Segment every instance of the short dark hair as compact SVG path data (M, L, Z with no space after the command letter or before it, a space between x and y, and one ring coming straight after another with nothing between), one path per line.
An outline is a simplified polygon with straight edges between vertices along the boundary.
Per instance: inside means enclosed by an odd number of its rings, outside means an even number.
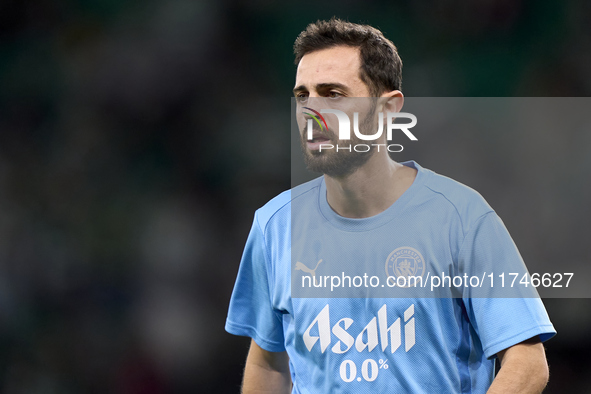
M294 44L295 64L298 65L303 56L311 52L343 45L345 46L358 47L360 51L361 63L360 78L368 87L371 94L377 96L387 91L400 90L402 81L402 62L398 54L396 46L384 36L381 31L368 25L362 25L348 22L334 17L327 21L319 21L309 24L305 30L300 33Z

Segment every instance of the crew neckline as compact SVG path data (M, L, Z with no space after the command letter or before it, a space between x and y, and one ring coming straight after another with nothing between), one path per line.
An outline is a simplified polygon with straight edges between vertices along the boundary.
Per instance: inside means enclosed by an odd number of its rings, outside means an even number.
M318 196L318 202L320 211L324 218L335 227L343 231L356 232L365 231L377 228L391 221L397 217L403 209L406 204L410 201L424 182L427 175L425 170L419 164L414 161L407 161L400 164L417 170L417 174L413 182L409 187L390 207L376 215L365 218L346 218L336 213L329 205L327 199L327 193L325 181L323 176L321 181Z

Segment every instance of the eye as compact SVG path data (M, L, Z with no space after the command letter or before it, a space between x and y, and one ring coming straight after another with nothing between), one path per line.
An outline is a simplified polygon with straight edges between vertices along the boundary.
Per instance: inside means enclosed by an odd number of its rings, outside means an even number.
M331 98L339 98L344 96L340 93L341 92L336 91L331 91L328 93L328 97Z
M297 93L295 97L298 102L303 102L307 101L308 97L308 93L302 92L298 93Z

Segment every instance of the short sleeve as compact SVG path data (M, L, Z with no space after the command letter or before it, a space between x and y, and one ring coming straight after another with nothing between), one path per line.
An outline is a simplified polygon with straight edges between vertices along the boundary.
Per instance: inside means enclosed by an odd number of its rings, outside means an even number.
M542 342L553 337L556 333L543 304L532 284L525 286L519 283L524 275L530 276L518 250L503 223L496 213L491 211L478 219L465 236L458 258L458 263L461 275L466 274L470 277L477 276L486 284L482 287L468 287L463 289L463 301L470 321L482 344L483 351L488 359L500 351L538 335ZM504 275L504 284L501 280L500 275Z
M278 352L285 351L281 316L272 307L269 284L267 256L263 234L258 224L256 215L244 250L235 284L231 298L225 328L231 334L251 337L262 348L268 351Z

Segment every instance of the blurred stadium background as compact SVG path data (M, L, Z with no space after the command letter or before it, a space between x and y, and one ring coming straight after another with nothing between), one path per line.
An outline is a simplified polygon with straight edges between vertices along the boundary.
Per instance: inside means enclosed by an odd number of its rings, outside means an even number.
M294 77L292 45L297 34L311 21L336 16L380 27L398 46L405 65L403 91L409 96L591 96L591 3L583 1L482 0L464 3L456 0L301 2L206 0L91 0L87 1L3 0L0 4L0 393L237 393L249 340L230 336L223 329L229 298L254 210L290 185L289 106ZM471 185L482 193L503 218L526 259L545 259L559 267L561 258L590 264L591 134L559 130L556 136L537 135L534 130L524 130L520 144L509 148L493 135L476 134L450 142L449 154L416 153L418 163ZM591 302L587 299L546 299L546 304L559 335L546 344L552 377L547 393L591 393ZM519 194L533 187L540 198L523 202Z

